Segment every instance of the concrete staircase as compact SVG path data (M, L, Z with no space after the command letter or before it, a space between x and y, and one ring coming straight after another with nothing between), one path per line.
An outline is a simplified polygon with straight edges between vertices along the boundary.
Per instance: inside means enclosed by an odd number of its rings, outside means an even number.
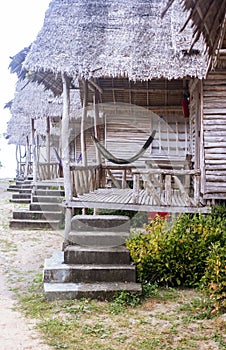
M9 224L10 227L16 229L58 229L62 226L63 222L63 209L61 204L64 197L64 191L57 189L51 189L51 184L38 184L35 191L30 193L30 203L28 209L20 209L13 211L13 218ZM24 188L22 189L28 190L28 188Z
M108 300L112 299L116 292L123 290L136 293L141 293L141 285L136 282L136 274L135 267L131 261L129 252L125 245L125 241L129 236L129 218L124 216L96 215L77 215L72 218L72 229L69 235L67 245L62 252L55 252L51 258L45 260L43 278L45 295L48 300L61 299L72 299L89 298L103 300Z
M16 180L16 182L14 183L10 183L8 189L7 187L7 191L13 192L12 197L10 200L10 202L17 203L25 203L29 204L31 201L32 184L32 180Z

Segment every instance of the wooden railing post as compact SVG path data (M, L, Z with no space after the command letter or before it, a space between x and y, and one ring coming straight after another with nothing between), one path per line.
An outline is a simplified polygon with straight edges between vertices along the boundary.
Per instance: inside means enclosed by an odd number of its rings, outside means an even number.
M125 189L126 187L126 181L127 175L127 171L128 170L124 169L122 171L122 189Z
M140 178L139 174L134 174L133 177L133 202L134 204L138 204L139 200L139 178Z
M195 174L194 177L193 181L194 183L194 204L197 205L199 204L199 200L200 200L199 196L200 186L200 176L199 174Z
M167 205L170 205L172 200L172 192L171 179L171 175L167 174L165 176L165 201Z

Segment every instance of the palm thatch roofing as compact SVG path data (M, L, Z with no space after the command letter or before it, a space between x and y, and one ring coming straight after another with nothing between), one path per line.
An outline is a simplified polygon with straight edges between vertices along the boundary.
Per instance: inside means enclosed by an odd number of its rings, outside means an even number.
M180 33L180 29L186 21L187 15L182 9L180 2L176 0L164 17L160 17L167 4L168 0L89 0L52 0L46 13L43 26L37 37L26 56L23 67L28 71L33 80L41 81L40 76L47 81L49 87L58 95L62 93L61 73L64 73L75 81L77 78L110 77L125 77L133 81L144 81L161 78L172 79L182 78L187 76L202 78L206 75L207 59L203 54L205 50L204 42L200 38L196 43L193 53L187 54L192 42L192 28L188 24L184 31ZM54 81L57 86L53 87Z
M184 28L190 19L193 21L193 26L194 30L193 37L193 43L191 47L198 41L200 36L203 35L205 41L208 48L208 52L210 56L214 56L215 52L221 45L225 31L226 0L180 0L183 5L185 11L190 11L188 18L184 25L182 29ZM164 15L168 9L176 0L169 0L166 8L162 15Z
M10 108L11 118L7 126L8 143L19 144L26 145L26 136L30 137L31 131L31 118L35 119L39 119L42 121L40 123L36 123L36 128L40 134L45 134L46 125L43 119L48 113L48 98L53 95L49 92L43 90L43 86L39 85L36 83L30 83L26 78L25 80L17 82L13 101L9 107Z

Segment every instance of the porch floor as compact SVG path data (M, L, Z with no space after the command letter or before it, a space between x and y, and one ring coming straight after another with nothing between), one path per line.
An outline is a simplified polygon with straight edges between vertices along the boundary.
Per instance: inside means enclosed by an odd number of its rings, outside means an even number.
M73 197L73 199L68 205L69 207L76 208L88 208L111 209L129 210L140 211L167 212L172 212L177 213L184 212L191 213L200 212L204 213L210 211L210 208L206 206L201 206L187 205L185 200L184 200L179 191L173 191L170 205L157 205L154 198L147 193L146 190L140 190L139 195L136 201L136 204L134 204L134 194L133 190L128 188L124 189L110 188L105 189L97 189L96 191L84 194L77 197Z

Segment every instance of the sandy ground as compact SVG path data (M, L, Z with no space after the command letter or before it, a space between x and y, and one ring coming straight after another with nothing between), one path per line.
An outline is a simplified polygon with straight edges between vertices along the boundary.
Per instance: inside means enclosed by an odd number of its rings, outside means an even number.
M12 217L12 210L21 206L8 202L13 193L6 191L9 183L8 180L0 179L0 350L27 350L33 349L37 350L52 349L43 343L35 329L35 322L24 317L17 310L17 304L15 296L16 290L23 291L33 279L37 273L41 273L45 257L50 257L54 250L61 250L61 246L63 241L63 231L30 231L14 230L9 228L9 221Z

